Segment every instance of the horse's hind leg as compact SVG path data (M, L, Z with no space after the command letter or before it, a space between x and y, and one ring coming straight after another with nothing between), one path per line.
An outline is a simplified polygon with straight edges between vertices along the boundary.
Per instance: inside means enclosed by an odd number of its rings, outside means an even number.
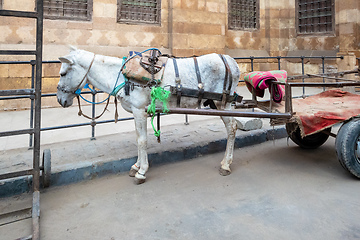
M232 117L221 117L221 118L225 125L227 132L228 137L227 138L227 142L225 154L223 159L221 162L221 166L219 172L221 175L225 176L230 174L231 172L230 166L233 160L234 145L235 141L237 126L236 120Z

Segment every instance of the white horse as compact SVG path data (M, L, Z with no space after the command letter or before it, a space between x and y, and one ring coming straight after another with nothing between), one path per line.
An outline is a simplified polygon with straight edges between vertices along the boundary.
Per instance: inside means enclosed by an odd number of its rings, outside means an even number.
M59 58L62 64L60 71L60 80L58 84L57 98L59 103L62 107L68 107L72 105L76 89L82 89L87 82L104 92L111 93L117 80L117 85L122 84L125 80L123 75L118 73L122 65L122 59L114 57L99 55L87 51L76 49L71 49L70 54ZM133 114L135 122L138 148L138 155L137 162L131 168L129 175L135 177L136 183L144 183L146 178L145 174L149 168L147 150L147 114L144 108L151 103L150 88L135 86L127 96L123 88L115 95L125 110ZM204 88L204 91L218 93L222 94L226 70L224 63L218 54L210 54L197 57L198 66ZM237 127L236 120L232 117L220 117L225 125L227 132L227 143L225 155L221 162L220 175L227 175L231 173L230 166L232 162L235 138ZM183 88L198 89L198 82L193 59L189 58L176 59L180 79ZM169 59L166 63L162 81L160 86L175 86L175 73L173 60ZM234 59L224 54L225 58L231 71L231 94L235 91L239 79L240 73L239 67ZM180 107L189 108L196 108L198 105L198 98L181 97L181 103ZM177 98L174 94L169 98L168 107L176 107ZM214 101L219 110L222 105L220 101ZM225 109L231 109L231 105L228 101L225 106Z

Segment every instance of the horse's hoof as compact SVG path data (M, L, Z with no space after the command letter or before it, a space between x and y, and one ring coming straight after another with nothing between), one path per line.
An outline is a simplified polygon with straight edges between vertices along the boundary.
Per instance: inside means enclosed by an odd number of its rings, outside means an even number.
M219 174L223 176L226 176L231 174L231 171L221 168L219 170Z
M137 170L136 170L132 168L131 168L129 172L129 176L131 177L135 177L135 176L137 172Z
M141 185L139 184L145 183L146 179L141 179L135 178L134 181L136 185Z
M138 171L135 175L135 184L139 185L140 184L144 183L146 180L145 174L138 173L140 172Z

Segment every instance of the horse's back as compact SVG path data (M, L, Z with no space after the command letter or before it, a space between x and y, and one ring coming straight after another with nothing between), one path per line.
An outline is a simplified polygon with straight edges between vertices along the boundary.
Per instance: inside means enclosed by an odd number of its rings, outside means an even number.
M178 70L178 74L181 81L182 86L186 88L197 89L198 87L198 75L201 79L202 84L203 83L205 91L222 93L226 72L226 67L224 62L218 54L213 53L211 54L204 55L197 57L195 62L194 58L175 58L175 60L170 58L167 62L164 73L163 80L163 85L170 85L174 86L175 82L176 74L174 65L176 64ZM239 79L240 73L239 67L234 59L227 55L223 55L230 69L231 74L229 73L232 78L232 85L231 90L234 90L237 84ZM199 70L199 74L196 73L196 62Z

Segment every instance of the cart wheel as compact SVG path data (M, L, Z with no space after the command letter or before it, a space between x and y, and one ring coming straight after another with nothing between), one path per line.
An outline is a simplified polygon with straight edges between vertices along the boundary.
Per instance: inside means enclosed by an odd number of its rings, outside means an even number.
M50 186L51 178L51 153L50 149L46 149L43 151L42 168L43 166L42 176L42 180L44 188L46 188Z
M332 132L331 131L331 127L326 129L321 132L310 135L303 138L301 136L300 129L297 123L286 123L286 130L288 135L292 141L302 148L307 149L315 149L319 147L324 144L327 140L329 136L328 133Z
M337 156L339 161L345 170L349 171L350 173L360 179L360 118L356 118L343 124L338 133L336 139L335 144Z

